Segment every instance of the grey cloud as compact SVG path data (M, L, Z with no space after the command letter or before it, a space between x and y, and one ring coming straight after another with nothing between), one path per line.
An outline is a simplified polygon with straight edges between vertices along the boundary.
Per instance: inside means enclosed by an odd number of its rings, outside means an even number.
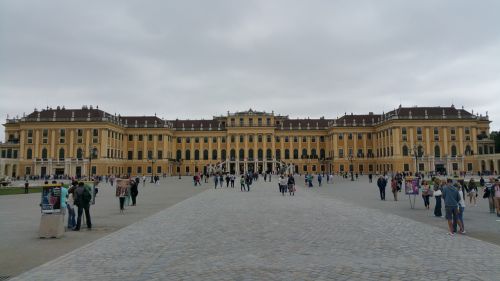
M29 112L35 107L63 105L78 107L84 104L98 104L106 111L138 115L157 113L164 118L208 118L216 114L252 108L296 116L337 117L346 111L359 113L388 111L399 105L457 105L483 112L489 109L493 129L500 130L500 115L493 110L500 105L497 98L500 88L500 19L497 15L500 5L497 1L196 1L88 1L79 3L64 1L11 1L0 2L0 88L2 117Z

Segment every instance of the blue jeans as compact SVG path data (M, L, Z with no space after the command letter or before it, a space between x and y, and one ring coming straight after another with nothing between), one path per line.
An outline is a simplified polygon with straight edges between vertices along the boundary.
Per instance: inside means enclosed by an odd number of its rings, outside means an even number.
M68 203L67 207L68 213L68 221L67 223L68 229L71 229L76 226L75 213L74 207L71 207Z

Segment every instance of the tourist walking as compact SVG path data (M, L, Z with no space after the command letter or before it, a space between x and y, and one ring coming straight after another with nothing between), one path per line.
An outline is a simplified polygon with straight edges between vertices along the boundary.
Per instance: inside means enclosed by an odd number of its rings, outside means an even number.
M226 174L225 181L226 179L226 186L228 189L230 181L230 177L229 174Z
M240 179L240 190L243 191L245 190L245 177L243 174Z
M371 172L368 176L369 179L369 183L372 183L373 174L372 176ZM397 201L397 200L396 199L396 201Z
M454 236L454 229L457 227L453 224L457 222L460 228L460 233L464 234L465 232L462 223L458 219L458 215L459 209L458 203L460 200L460 196L457 189L452 185L452 180L448 179L446 184L442 191L445 204L445 215L448 225L449 231L449 235Z
M431 193L430 187L428 182L424 180L422 184L422 196L424 203L425 208L428 209L430 208L430 204L429 200Z
M434 192L435 202L434 215L437 217L442 217L442 206L441 202L442 196L442 192L439 186L440 185L435 185L434 188Z
M232 174L230 176L230 183L232 188L234 188L235 176L236 175Z
M246 186L247 192L249 192L251 184L252 184L252 177L251 175L247 175L246 180Z
M379 189L381 200L385 200L385 189L387 184L387 180L382 176L381 175L377 181L377 185Z
M92 198L91 191L85 186L83 182L79 182L77 186L74 191L74 203L78 208L78 213L76 227L72 230L78 231L80 230L83 211L85 212L86 221L88 230L92 228L90 213L90 202Z
M294 196L295 190L296 189L295 186L295 180L292 174L289 174L287 183L289 192L291 196Z
M472 205L474 201L474 206L478 205L476 199L478 194L478 190L476 182L471 178L468 185L468 194L470 205Z
M218 175L214 175L214 182L215 184L214 188L217 189L218 181L219 178Z
M221 189L223 187L223 183L224 179L222 173L219 175L219 182Z
M318 174L317 178L319 187L321 187L322 182L322 178L321 174Z
M287 191L288 187L287 189L287 181L289 180L285 179L284 175L280 175L278 183L279 185L279 189L283 196L284 196L286 191Z
M397 195L398 193L398 184L397 180L393 177L392 176L391 183L391 190L393 194L394 197L394 201L398 201Z
M457 183L457 187L456 185L458 191L460 200L459 199L458 206L459 208L457 217L457 221L458 221L462 224L462 228L464 231L461 233L465 233L465 225L464 227L463 217L465 209L465 192L464 187ZM455 222L453 223L454 229L454 233L458 232L457 231L457 227L456 229L457 222Z
M495 192L494 197L495 202L496 206L496 213L499 218L500 216L500 184L498 179L495 179L494 192Z
M490 213L495 213L495 185L492 179L490 182L485 184L484 193L483 198L487 199L489 204L489 209Z
M136 206L136 199L138 195L138 187L135 181L131 180L130 181L130 190L132 202L132 206Z
M29 193L29 183L28 179L26 179L24 185L24 193L27 194Z
M74 206L74 189L76 188L77 184L76 182L73 182L71 187L68 190L68 197L66 201L67 210L68 214L67 227L69 229L73 229L76 225L75 213Z

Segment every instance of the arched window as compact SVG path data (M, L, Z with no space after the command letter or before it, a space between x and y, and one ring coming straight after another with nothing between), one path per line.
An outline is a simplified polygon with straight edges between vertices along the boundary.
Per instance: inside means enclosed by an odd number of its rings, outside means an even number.
M27 154L26 158L28 159L32 159L32 150L33 149L29 148L27 150L26 156Z
M64 159L65 157L65 152L63 148L60 148L59 153L59 159Z
M465 151L465 155L471 155L471 149L470 145L467 145Z
M402 152L403 156L408 156L409 152L408 153L408 148L405 144L402 148Z
M302 149L302 153L301 157L304 158L308 157L307 156L307 149L303 148L305 149Z
M176 153L176 158L177 160L181 160L182 158L182 154L181 150L177 150Z
M263 150L262 149L258 149L258 160L263 160Z
M424 152L423 149L423 148L420 144L418 147L418 157L422 157Z
M289 149L285 149L285 159L289 159L290 157L290 153Z
M92 150L92 159L94 159L98 158L98 149L94 147Z
M191 160L190 150L189 149L185 151L185 159L187 160Z
M299 158L299 154L298 149L294 149L293 152L293 157L294 159L298 159Z
M316 149L311 149L311 158L315 159L316 157L317 159L317 154Z
M272 150L271 149L267 149L266 152L266 158L268 159L272 159Z
M231 149L230 152L230 156L231 160L235 160L236 156L235 155L236 153L234 149Z
M83 159L83 151L80 147L79 149L78 147L76 155L77 159Z
M452 157L456 157L457 155L457 149L455 145L452 145L451 148L451 155Z
M244 149L240 149L239 152L239 160L243 160L245 157Z
M280 149L276 149L275 154L275 156L276 160L280 160L281 158L281 153Z
M438 158L440 157L440 148L437 144L434 149L434 156Z
M324 149L320 149L320 159L325 159L326 158L325 154L325 150Z
M224 160L228 157L226 157L227 155L226 156L226 151L227 150L223 149L221 151L221 159Z
M200 156L199 154L199 150L195 150L194 154L194 158L196 158L193 160L199 160L199 156Z
M48 157L47 149L45 148L43 148L42 151L42 159L47 159Z
M212 160L217 160L217 156L218 156L217 150L214 149L212 152Z
M208 150L205 149L203 152L203 160L208 160L209 156Z
M253 149L249 149L248 154L248 158L249 160L253 160L254 158L254 153Z

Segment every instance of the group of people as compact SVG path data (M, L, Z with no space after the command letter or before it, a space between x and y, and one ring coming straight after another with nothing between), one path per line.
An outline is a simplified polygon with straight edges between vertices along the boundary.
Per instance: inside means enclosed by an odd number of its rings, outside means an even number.
M430 209L430 197L435 196L434 216L438 217L442 217L442 202L444 202L445 215L448 225L450 235L457 233L465 234L465 228L463 220L467 197L470 205L477 206L477 198L479 195L478 186L474 179L470 179L468 182L450 179L442 180L435 178L428 180L418 178L420 182L422 198L426 209ZM481 176L479 185L484 188L483 198L488 200L490 213L495 213L500 218L500 183L498 178L491 178L488 184ZM404 176L400 174L397 174L391 178L391 190L394 195L394 201L397 201L397 194L401 192ZM385 200L385 189L388 182L388 177L383 175L378 178L377 183L379 190L381 200Z
M295 180L292 174L290 174L287 176L283 174L281 175L280 175L278 184L279 186L279 190L280 192L283 196L288 192L290 196L294 196L295 194L296 189L295 186Z

